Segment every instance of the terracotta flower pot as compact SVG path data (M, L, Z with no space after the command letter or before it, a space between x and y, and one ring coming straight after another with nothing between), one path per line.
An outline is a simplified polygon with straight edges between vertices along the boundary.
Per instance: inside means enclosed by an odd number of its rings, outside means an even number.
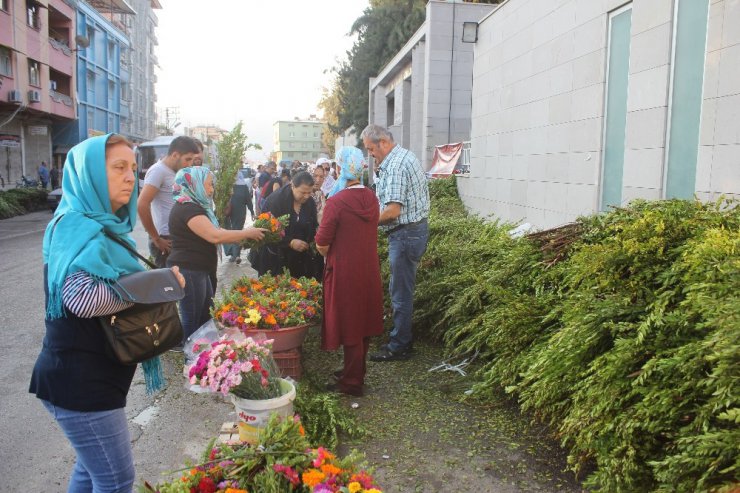
M277 330L248 330L242 331L245 335L254 339L260 339L262 333L266 339L273 339L273 344L272 348L273 352L287 351L301 346L306 336L308 329L311 324L304 324L298 326L282 328Z
M282 328L275 330L240 330L243 334L256 340L265 339L273 339L273 343L272 348L273 352L278 352L287 351L301 346L306 336L308 329L312 324L304 324L296 326ZM221 330L229 329L214 319L214 321Z

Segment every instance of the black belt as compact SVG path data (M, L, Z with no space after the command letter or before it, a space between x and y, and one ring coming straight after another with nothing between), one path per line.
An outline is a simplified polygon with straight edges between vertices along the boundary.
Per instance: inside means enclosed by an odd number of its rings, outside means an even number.
M425 224L427 221L426 217L422 219L413 223L401 224L385 232L389 235L404 228L408 226L412 226L421 224Z

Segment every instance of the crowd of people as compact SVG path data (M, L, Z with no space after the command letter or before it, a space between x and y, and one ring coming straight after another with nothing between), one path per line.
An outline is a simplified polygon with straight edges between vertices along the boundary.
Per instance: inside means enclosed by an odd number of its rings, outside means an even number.
M426 247L428 232L429 194L422 166L412 153L396 144L388 129L371 124L360 134L365 148L375 160L374 169L368 169L367 159L356 146L338 149L335 161L320 158L312 167L295 163L291 170L279 170L273 161L261 166L256 177L237 176L224 228L213 213L214 174L202 165L203 146L197 140L183 136L173 139L165 156L148 169L140 192L132 143L117 134L89 138L69 151L62 181L63 197L46 231L43 248L46 304L46 335L33 371L29 390L39 398L67 436L77 455L68 489L75 492L132 491L135 471L124 407L135 369L111 359L96 318L117 313L132 305L120 299L112 287L121 277L143 270L134 255L108 235L134 246L130 235L139 216L149 238L149 251L157 267L172 269L186 293L179 307L185 340L208 319L216 287L216 272L221 244L229 262L241 259L240 244L246 239L262 240L265 230L245 226L247 209L253 218L263 212L289 217L283 240L254 250L249 257L259 274L289 272L292 277L309 276L323 282L324 312L321 330L321 348L327 350L343 349L343 367L331 373L335 379L326 388L355 396L362 396L371 337L383 334L383 294L377 245L379 231L388 235L391 276L389 291L393 309L393 325L388 342L369 358L379 362L409 359L414 348L411 327L416 269ZM374 187L367 186L368 176L374 176Z

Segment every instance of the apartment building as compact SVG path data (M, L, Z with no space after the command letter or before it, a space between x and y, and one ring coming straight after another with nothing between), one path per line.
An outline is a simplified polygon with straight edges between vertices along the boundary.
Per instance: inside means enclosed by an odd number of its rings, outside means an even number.
M24 175L36 178L38 166L42 161L60 163L65 155L52 145L52 126L72 123L76 117L76 104L75 97L76 77L73 47L76 28L76 13L69 1L55 0L0 0L0 185L11 186Z
M121 109L121 54L130 48L130 42L127 36L107 18L113 11L134 15L135 13L124 0L110 1L99 0L89 3L82 0L76 0L76 63L78 107L78 120L70 123L54 125L53 141L59 150L65 151L86 138L111 132L120 133Z
M324 123L316 118L314 114L304 121L296 117L292 120L286 120L276 121L273 125L273 158L276 162L285 161L315 161L327 152L322 143L322 135Z
M113 24L127 35L131 44L131 49L123 51L121 59L121 133L136 143L152 140L156 137L156 104L157 98L155 87L157 80L156 67L160 67L155 53L158 42L155 30L158 25L158 18L154 10L163 8L158 0L126 0L136 15L130 15L123 12L114 12L109 16ZM106 0L100 0L106 4Z

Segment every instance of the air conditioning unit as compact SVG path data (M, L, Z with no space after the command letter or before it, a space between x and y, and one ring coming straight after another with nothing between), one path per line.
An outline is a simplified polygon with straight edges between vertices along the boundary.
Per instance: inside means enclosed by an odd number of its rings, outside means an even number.
M12 103L21 103L23 102L22 95L21 91L17 90L10 90L8 93L8 101Z
M35 90L30 90L28 93L30 103L31 102L40 102L41 100L41 94L39 91Z

